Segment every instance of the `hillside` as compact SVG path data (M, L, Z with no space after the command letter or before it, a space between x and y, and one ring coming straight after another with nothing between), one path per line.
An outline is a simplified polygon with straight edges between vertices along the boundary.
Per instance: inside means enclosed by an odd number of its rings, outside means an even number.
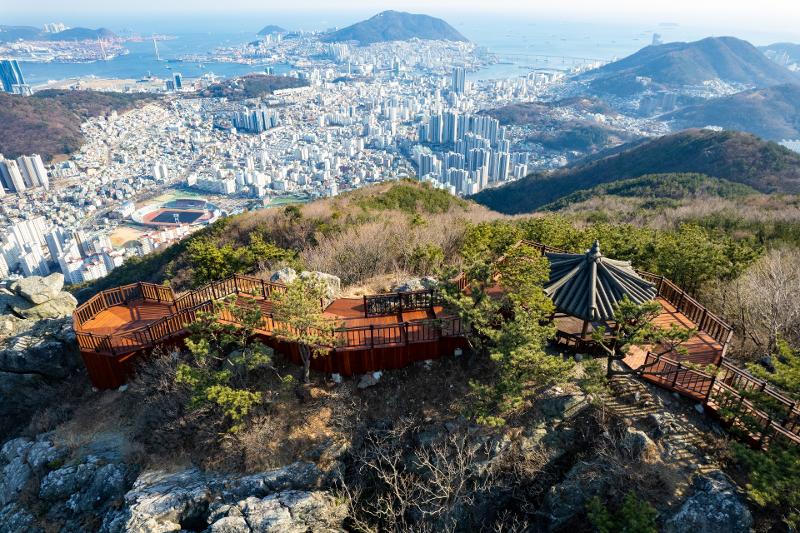
M270 24L262 28L257 34L262 36L277 33L287 33L288 30L278 25Z
M634 140L635 136L628 132L590 119L591 114L600 113L607 115L615 115L614 111L602 100L587 97L567 99L553 102L532 102L518 103L488 110L485 113L497 119L504 125L524 126L531 129L526 141L540 144L546 148L561 151L567 150L591 153ZM565 118L565 115L571 117L584 115L588 118Z
M216 98L225 97L231 100L240 100L260 97L271 94L276 90L307 86L308 82L295 77L283 76L276 76L261 74L253 74L237 78L218 82L210 85L195 95L190 96L212 97Z
M768 57L780 65L788 67L800 65L800 44L791 43L787 43L776 43L758 48Z
M506 213L518 213L531 212L577 191L589 189L603 183L651 174L674 173L700 173L747 185L762 192L800 192L800 155L771 142L764 141L753 135L739 132L719 132L708 130L688 130L641 143L627 150L620 149L605 157L600 154L588 162L580 162L547 174L537 174L495 189L488 189L474 196L474 200L492 209Z
M709 100L696 105L686 107L665 115L659 118L672 122L678 128L702 127L712 125L731 130L746 131L770 140L796 139L800 137L800 84L793 83L746 91L729 96Z
M64 31L57 33L48 33L39 28L31 26L16 26L0 25L0 42L8 42L20 40L40 40L61 41L84 40L94 40L98 38L107 39L116 38L116 34L105 28L92 29L80 27L70 28Z
M666 174L656 174L604 183L591 188L577 191L543 207L549 210L560 210L572 205L597 197L608 196L627 198L635 198L645 200L661 200L672 201L697 198L717 197L722 198L738 198L751 194L757 194L756 190L748 186L722 179L709 177L703 174L687 173L670 173Z
M142 102L154 100L155 96L106 92L62 90L46 90L35 93L29 97L0 93L0 122L3 126L0 130L0 152L7 157L15 157L26 154L39 153L46 161L58 155L68 154L80 148L83 142L83 138L80 128L81 123L91 117L107 114L114 110L122 112L132 108Z
M355 41L362 45L381 42L415 39L430 40L466 41L468 40L444 20L426 15L394 11L384 11L371 18L333 32L323 36L323 40L328 42Z
M648 46L627 57L584 74L577 78L598 92L624 96L642 91L647 86L639 78L648 78L658 87L677 87L691 85L699 85L708 80L716 80L753 87L761 87L798 81L798 76L772 61L750 43L733 37L710 37L696 42L679 42Z

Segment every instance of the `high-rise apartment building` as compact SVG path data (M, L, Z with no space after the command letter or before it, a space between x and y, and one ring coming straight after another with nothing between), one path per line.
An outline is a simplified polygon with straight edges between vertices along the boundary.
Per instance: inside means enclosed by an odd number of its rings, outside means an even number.
M17 60L11 59L0 60L0 81L3 91L11 93L21 94L25 92L25 81L18 63Z
M461 67L455 67L452 73L451 88L454 93L458 94L462 94L465 92L466 82L466 72L465 68Z

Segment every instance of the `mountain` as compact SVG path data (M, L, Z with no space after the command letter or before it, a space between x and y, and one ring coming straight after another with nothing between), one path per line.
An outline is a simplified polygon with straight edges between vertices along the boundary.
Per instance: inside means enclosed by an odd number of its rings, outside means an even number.
M48 33L39 28L30 26L8 26L0 25L0 42L10 42L20 40L38 40L63 41L105 39L110 39L118 37L112 31L105 28L92 29L80 27L72 28L56 33Z
M106 28L91 29L89 28L75 27L53 34L44 34L48 36L48 40L57 41L86 40L107 39L112 39L117 37L115 33Z
M122 112L133 107L139 103L156 99L153 95L115 93L78 90L46 90L37 92L30 97L0 93L0 122L3 126L0 130L0 152L7 157L17 157L24 154L39 153L46 161L58 155L68 154L78 149L83 143L83 135L80 128L82 122L93 116L103 115L115 110Z
M794 71L800 68L800 44L790 43L775 43L773 44L759 47L759 49L769 58L780 65L787 67L794 67Z
M267 25L261 29L258 33L258 35L266 35L278 33L286 33L289 31L277 25Z
M748 42L732 37L711 37L695 42L679 42L648 46L625 58L588 72L578 78L597 92L625 96L640 92L649 86L642 78L649 78L656 88L673 88L690 85L699 85L708 80L715 80L752 87L764 87L778 84L796 82L800 79L798 75L768 59L764 54Z
M533 211L577 191L588 189L604 183L651 174L674 173L699 173L747 185L761 192L800 193L800 155L772 142L768 142L748 133L726 131L698 130L689 130L643 142L626 149L619 149L608 155L598 154L593 160L580 162L547 174L535 174L504 186L483 191L471 198L477 202L504 213L521 213Z
M659 118L672 122L680 128L702 127L712 125L731 130L738 130L750 132L764 138L772 140L795 139L800 138L800 83L795 84L783 84L766 88L755 89L734 94L730 96L713 99L694 105L686 107L665 115Z
M527 126L531 132L525 141L540 144L545 148L560 151L573 151L585 153L591 153L634 140L637 136L629 132L588 118L595 113L614 117L617 113L600 99L587 97L577 97L550 102L528 102L511 104L501 107L488 110L483 113L496 118L504 125Z
M322 40L327 42L356 41L362 45L366 45L380 42L408 40L414 38L425 40L442 40L467 42L467 39L444 20L426 15L394 11L384 11L366 20L327 34L323 36Z
M665 173L648 175L605 183L572 193L544 207L549 210L560 210L572 205L598 197L607 196L645 200L671 201L706 197L735 198L758 193L751 187L723 179L710 177L704 174L690 173Z

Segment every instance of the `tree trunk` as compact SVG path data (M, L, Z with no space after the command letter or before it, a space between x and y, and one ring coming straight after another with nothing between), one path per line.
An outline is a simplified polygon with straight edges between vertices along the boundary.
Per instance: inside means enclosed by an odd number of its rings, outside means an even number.
M299 346L299 350L303 364L303 382L307 384L310 383L310 365L311 357L310 350L308 346L300 342Z

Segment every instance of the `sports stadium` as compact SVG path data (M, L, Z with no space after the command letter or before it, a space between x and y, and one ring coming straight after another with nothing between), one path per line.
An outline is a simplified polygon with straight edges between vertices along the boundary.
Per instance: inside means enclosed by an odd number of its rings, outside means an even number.
M208 224L216 220L220 214L219 208L202 198L178 198L160 205L148 205L137 210L130 216L132 221L145 226L156 227L175 227L185 225L199 225Z

